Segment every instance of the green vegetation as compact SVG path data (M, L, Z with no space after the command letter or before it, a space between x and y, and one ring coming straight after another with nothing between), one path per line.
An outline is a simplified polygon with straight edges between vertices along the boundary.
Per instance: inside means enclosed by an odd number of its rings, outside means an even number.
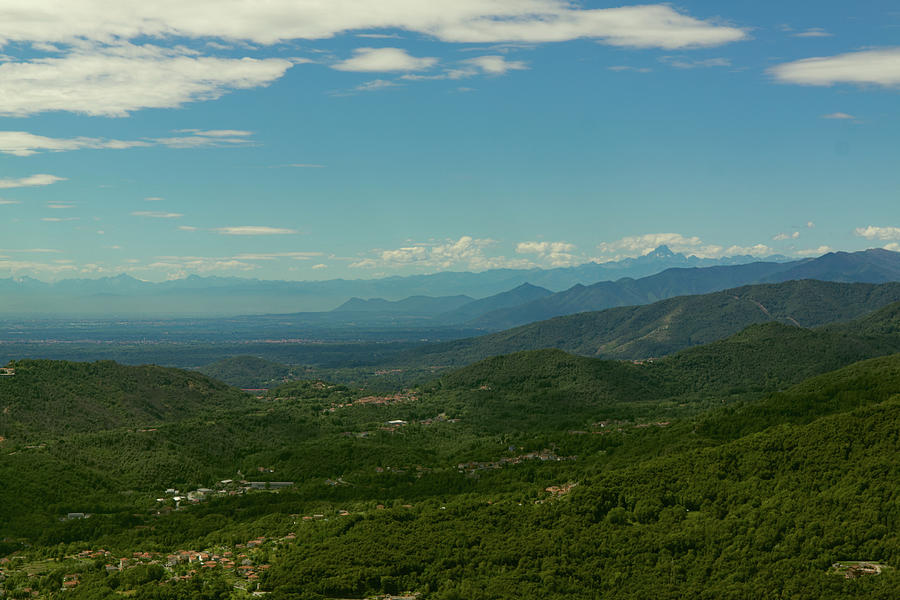
M894 598L900 583L900 356L892 326L898 311L891 307L851 324L813 330L777 323L756 324L729 338L651 362L607 361L547 349L493 357L416 387L386 392L317 380L289 381L257 399L192 373L152 367L25 361L10 364L16 374L0 377L4 414L0 453L0 586L8 597L111 598L245 598L258 588L276 599L359 598L409 591L424 599L539 598Z
M0 435L11 439L28 440L44 437L110 429L125 426L145 426L197 416L212 410L242 406L245 394L199 374L155 366L128 367L109 361L90 363L38 360L22 360L9 363L8 367L14 370L15 376L3 378L0 388Z
M201 367L198 371L207 376L237 387L248 388L265 388L282 383L287 380L295 378L295 373L291 368L285 365L259 357L242 355L223 359Z
M641 359L664 356L689 347L705 344L728 337L753 324L776 322L808 328L855 319L891 303L900 301L900 283L854 284L807 280L774 284L752 285L709 294L677 297L641 306L630 306L559 317L476 338L446 342L408 351L403 358L411 363L463 365L494 355L550 347L581 355L620 359Z

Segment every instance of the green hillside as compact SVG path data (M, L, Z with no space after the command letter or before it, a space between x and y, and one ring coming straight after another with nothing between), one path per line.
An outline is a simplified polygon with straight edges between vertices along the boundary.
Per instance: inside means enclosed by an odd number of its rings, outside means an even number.
M1 587L9 597L24 597L29 587L42 597L91 598L246 598L257 584L273 598L362 598L408 591L423 599L480 598L891 598L900 583L900 466L900 353L823 372L872 351L868 338L770 323L753 326L730 338L649 363L607 361L546 350L495 357L448 374L420 388L381 394L320 381L299 381L279 386L263 399L247 397L194 374L149 367L22 361L0 384L17 384L32 397L116 398L115 406L142 406L135 398L191 397L204 389L204 411L167 413L150 429L127 417L82 422L79 431L52 433L41 419L18 423L44 435L39 444L13 437L0 442L0 481L17 481L0 487ZM167 564L167 556L177 551L207 552L219 562ZM188 491L209 487L207 500L176 505L166 488ZM882 572L849 580L831 568L843 560L845 571L861 561ZM284 489L243 490L239 481L290 482ZM45 399L47 418L60 416L69 406ZM94 561L77 558L98 549L108 553ZM58 591L74 573L79 581L70 591ZM105 567L127 558L122 571ZM87 518L64 519L68 513L87 513Z
M108 361L89 363L37 360L23 360L8 363L15 375L0 377L0 436L18 440L103 430L126 426L146 426L196 417L223 409L244 406L245 394L200 374L153 366L131 367Z
M647 304L677 296L705 294L746 285L809 279L825 281L874 283L896 282L900 277L900 253L881 249L871 249L856 253L837 252L793 263L774 263L758 262L748 264L702 268L674 268L640 279L623 278L617 281L603 281L587 286L577 285L569 289L523 305L490 312L469 324L491 330L504 329L561 316L622 306Z
M292 369L286 365L255 356L242 355L219 360L199 368L198 371L207 376L236 387L247 388L266 388L281 383L293 375Z
M421 347L407 353L406 361L440 365L465 364L491 356L526 350L552 347L581 355L623 359L639 359L664 356L685 348L710 343L736 333L750 325L774 321L808 328L857 318L890 303L900 301L900 283L872 284L853 284L803 280L775 284L753 285L709 294L677 297L647 305L622 307L555 318L480 337Z

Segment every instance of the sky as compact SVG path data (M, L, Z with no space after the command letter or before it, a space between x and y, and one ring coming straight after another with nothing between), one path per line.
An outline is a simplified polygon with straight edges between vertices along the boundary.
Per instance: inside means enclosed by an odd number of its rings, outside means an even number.
M689 1L661 4L543 0L267 0L117 0L4 0L0 5L0 277L29 276L45 280L120 275L157 281L193 275L296 280L350 278L503 268L559 267L639 256L664 243L677 252L711 258L739 254L804 256L877 247L900 250L900 11L897 0Z

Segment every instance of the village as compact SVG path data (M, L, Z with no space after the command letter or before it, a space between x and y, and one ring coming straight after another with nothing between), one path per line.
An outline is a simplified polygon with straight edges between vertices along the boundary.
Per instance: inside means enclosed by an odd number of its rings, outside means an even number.
M129 553L119 553L103 548L86 549L57 558L33 558L22 550L0 560L0 598L9 597L42 597L36 589L38 580L65 565L67 572L62 577L60 590L72 590L79 586L87 572L100 566L107 574L124 573L136 568L154 566L164 570L165 577L159 581L161 585L203 577L206 572L216 573L230 581L235 590L255 597L268 593L260 589L265 574L271 567L269 558L277 549L297 542L297 531L278 537L260 536L232 546L223 545L204 549L181 549L167 554L153 551L133 551ZM293 525L328 520L329 516L321 514L293 515ZM377 595L366 600L415 600L418 596L410 592L399 595ZM347 517L352 513L342 509L335 509L332 516ZM26 584L5 587L9 580ZM404 504L398 508L413 509L412 504ZM386 510L385 506L379 503L374 510Z
M458 464L457 468L460 473L464 473L472 475L478 471L492 469L500 469L508 465L516 465L528 461L536 460L541 461L573 461L578 458L575 456L563 457L559 456L549 449L545 449L539 452L530 452L525 454L512 457L504 457L494 461L470 461Z

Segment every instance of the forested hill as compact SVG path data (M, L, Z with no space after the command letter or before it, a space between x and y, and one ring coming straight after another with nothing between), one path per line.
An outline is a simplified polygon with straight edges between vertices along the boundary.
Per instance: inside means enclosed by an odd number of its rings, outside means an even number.
M801 280L774 284L752 285L709 294L677 297L646 305L623 307L560 317L474 338L425 346L412 351L404 358L409 361L431 364L466 364L486 357L525 350L552 347L583 355L623 359L638 359L663 356L688 347L704 344L727 337L754 323L776 322L811 327L854 319L900 299L900 283L859 284Z
M703 407L713 401L752 400L787 388L805 380L863 360L900 352L900 336L857 336L846 332L810 330L778 323L765 323L752 326L726 339L680 352L662 359L634 364L629 361L605 360L571 355L556 349L527 351L488 358L445 375L437 383L439 389L471 392L470 397L494 404L503 415L501 423L529 421L531 427L575 425L586 413L601 406L631 415L670 403Z
M211 414L219 410L240 407L245 404L246 395L235 389L197 373L153 366L124 366L111 361L88 363L39 360L24 360L8 363L14 374L0 377L0 436L14 439L44 437L129 426L146 426Z
M211 410L177 415L153 428L112 428L101 420L81 423L93 431L22 444L17 438L0 440L0 481L16 484L0 486L1 586L7 597L65 597L74 600L128 596L136 599L241 598L258 588L276 600L368 597L410 591L424 600L490 599L653 598L796 598L800 600L892 598L900 584L900 470L900 354L861 362L809 379L808 374L854 358L849 347L867 343L841 333L766 322L725 340L644 365L574 356L554 349L490 358L417 389L381 396L319 381L284 385L263 399L241 396L200 376L151 367L21 361L3 380L5 404L25 395L50 410L66 410L65 397L99 402L108 397L144 416L142 398L198 400ZM845 579L840 564L878 566L879 573ZM249 480L290 483L279 489L245 489ZM191 492L196 502L166 496L167 487ZM118 425L134 418L129 414L111 421ZM178 552L195 553L179 563Z
M790 263L759 262L742 265L687 269L676 268L643 278L601 282L587 286L579 285L565 291L516 307L491 312L468 324L495 331L554 317L621 306L647 304L663 299L690 294L705 294L738 286L761 283L774 283L803 279L845 282L880 283L900 280L900 253L881 249L872 249L853 253L830 253L818 258Z
M241 355L222 359L202 367L197 370L207 376L237 387L260 388L271 386L275 383L281 383L293 374L293 370L288 366L256 356L248 355Z

